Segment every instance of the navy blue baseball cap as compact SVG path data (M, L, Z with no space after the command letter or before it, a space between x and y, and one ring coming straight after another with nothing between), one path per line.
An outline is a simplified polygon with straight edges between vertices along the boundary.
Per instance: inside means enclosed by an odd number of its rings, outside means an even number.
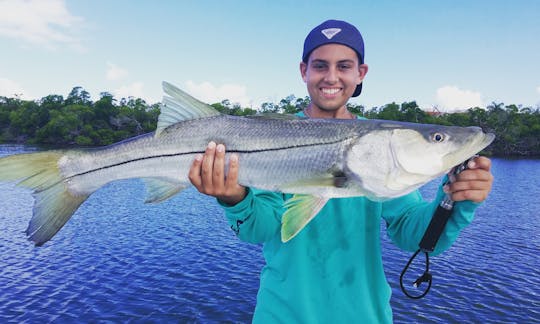
M358 29L352 25L344 21L336 20L327 20L313 29L307 36L305 40L302 58L303 63L307 63L309 56L314 49L326 44L339 44L347 46L354 50L357 54L361 65L364 63L364 41ZM362 88L362 83L357 85L356 89L352 96L353 97L360 95Z

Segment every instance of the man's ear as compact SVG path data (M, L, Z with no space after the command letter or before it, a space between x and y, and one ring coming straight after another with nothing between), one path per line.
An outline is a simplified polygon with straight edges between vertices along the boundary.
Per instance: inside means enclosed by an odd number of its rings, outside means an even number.
M300 62L300 70L303 81L306 82L306 77L307 65L304 61Z
M358 69L360 81L358 84L360 84L362 82L366 75L369 69L367 64L360 64L358 67Z

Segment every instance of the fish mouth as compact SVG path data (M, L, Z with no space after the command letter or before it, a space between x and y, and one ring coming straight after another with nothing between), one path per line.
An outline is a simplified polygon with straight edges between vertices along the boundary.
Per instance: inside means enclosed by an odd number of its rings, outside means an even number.
M448 163L447 162L448 170L455 166L465 161L471 157L478 153L488 146L494 141L495 137L494 133L485 133L481 132L470 142L460 150L457 152L449 153L446 155Z
M495 138L495 135L492 133L481 133L480 136L477 136L470 146L471 150L474 151L473 155L479 152L491 144Z

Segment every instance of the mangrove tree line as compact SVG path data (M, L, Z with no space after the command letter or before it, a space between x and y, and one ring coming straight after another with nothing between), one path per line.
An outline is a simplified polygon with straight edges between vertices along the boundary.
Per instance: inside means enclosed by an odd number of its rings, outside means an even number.
M60 95L50 95L38 100L23 100L17 97L9 98L0 96L0 143L13 143L94 146L107 145L131 137L155 130L160 108L159 104L150 104L139 98L132 98L117 100L110 93L102 92L98 101L91 101L89 93L80 87L74 87L66 98ZM540 107L525 107L492 102L486 109L474 107L462 112L445 114L434 112L427 112L419 108L416 101L400 103L392 103L370 109L360 105L349 104L349 108L353 113L367 118L461 126L478 126L488 132L496 133L496 140L485 152L499 156L540 156ZM309 104L309 97L300 98L290 95L276 103L266 102L257 109L242 107L227 100L211 105L216 109L226 114L241 116L252 115L258 113L286 113L293 114L302 110Z

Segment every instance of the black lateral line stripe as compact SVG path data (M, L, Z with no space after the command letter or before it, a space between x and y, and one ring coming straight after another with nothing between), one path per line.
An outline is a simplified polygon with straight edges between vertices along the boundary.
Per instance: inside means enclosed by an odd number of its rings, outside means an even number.
M169 154L165 154L150 156L143 157L113 164L94 169L76 174L68 177L65 179L69 179L95 172L107 169L140 161L148 160L158 158L171 157L194 154L200 153L204 153L204 151L192 151L188 152L185 152ZM344 140L336 140L336 141L324 143L316 143L312 144L296 145L284 147L264 149L248 150L235 150L227 151L227 153L247 154L285 150L297 148L318 146L321 145L330 145L338 143Z

